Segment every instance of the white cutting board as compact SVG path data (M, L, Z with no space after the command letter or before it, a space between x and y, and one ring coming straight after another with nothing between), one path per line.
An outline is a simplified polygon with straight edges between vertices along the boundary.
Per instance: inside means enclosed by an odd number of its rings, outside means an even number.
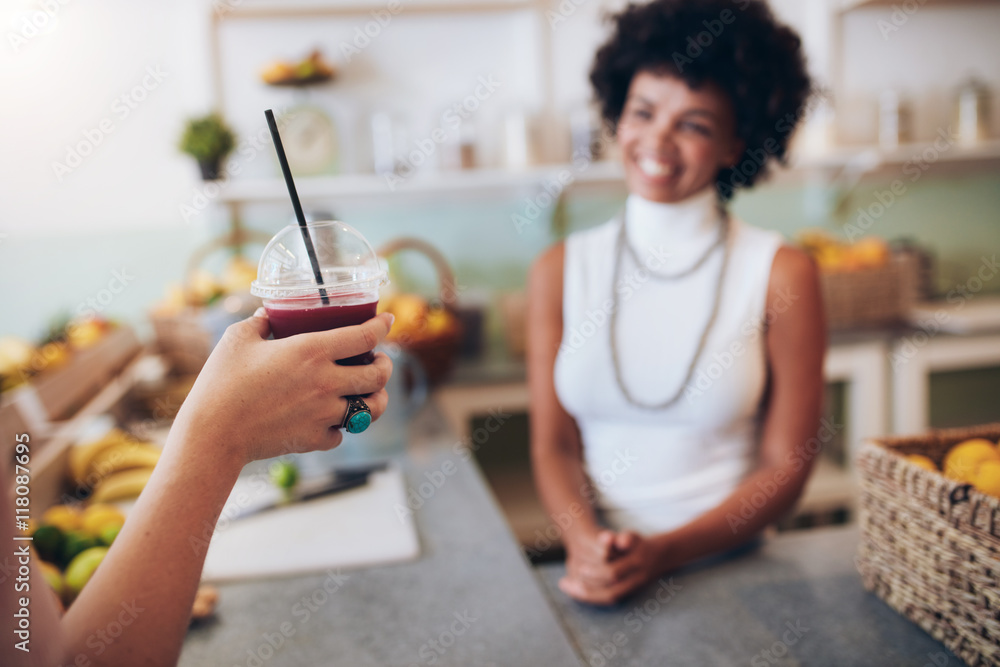
M221 521L211 541L203 571L203 581L220 581L257 578L321 572L338 568L352 568L412 560L419 556L419 544L411 512L399 512L398 507L406 508L405 481L399 468L391 467L383 471L372 473L366 485L325 497L262 512L231 521ZM252 488L245 479L240 481L230 497L230 504L243 493L260 495L259 488Z

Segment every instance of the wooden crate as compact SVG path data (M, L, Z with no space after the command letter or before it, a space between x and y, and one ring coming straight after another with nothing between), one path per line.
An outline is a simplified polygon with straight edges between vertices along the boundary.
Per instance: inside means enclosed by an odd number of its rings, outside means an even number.
M120 326L108 332L99 342L83 350L74 351L67 365L56 369L44 371L32 380L27 390L34 392L44 409L49 421L65 420L74 414L141 352L142 346L133 329L127 326Z

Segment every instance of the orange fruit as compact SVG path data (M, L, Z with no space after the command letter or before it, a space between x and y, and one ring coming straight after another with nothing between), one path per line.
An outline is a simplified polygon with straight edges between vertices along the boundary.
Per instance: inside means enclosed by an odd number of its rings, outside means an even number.
M976 489L982 492L996 497L1000 497L1000 461L987 461L979 465L979 467L973 483Z
M905 457L907 461L924 469L937 472L938 469L933 460L926 456L918 454L912 454Z
M943 467L945 475L949 478L964 482L971 483L975 476L980 465L987 461L1000 461L1000 451L994 443L986 439L978 438L964 441L953 446L946 455Z

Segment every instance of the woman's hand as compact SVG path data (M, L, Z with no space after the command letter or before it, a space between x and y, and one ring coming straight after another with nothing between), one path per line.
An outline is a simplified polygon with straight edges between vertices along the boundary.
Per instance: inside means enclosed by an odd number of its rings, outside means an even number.
M170 435L182 441L225 443L226 450L218 453L239 468L251 461L291 453L332 449L341 443L343 436L340 427L348 406L344 396L361 395L370 408L374 420L386 410L387 396L384 388L392 372L392 363L384 353L376 353L374 363L364 366L340 366L335 361L372 350L388 333L393 320L391 315L382 314L363 324L319 332L301 334L278 340L267 340L270 330L266 314L261 308L255 316L230 326L205 365L176 419Z
M574 599L594 605L611 605L665 572L665 561L661 546L650 539L631 531L617 533L605 530L597 534L590 545L583 541L567 543L567 574L559 583L560 589Z

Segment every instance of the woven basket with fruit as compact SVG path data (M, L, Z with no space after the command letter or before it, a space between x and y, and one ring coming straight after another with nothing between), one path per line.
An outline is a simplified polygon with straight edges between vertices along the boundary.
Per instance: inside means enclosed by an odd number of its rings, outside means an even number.
M865 586L950 649L970 666L996 665L1000 649L1000 587L997 580L1000 551L1000 423L975 427L935 431L921 436L885 438L867 442L860 450L857 465L861 491L859 523L862 537L856 562Z
M155 332L157 349L168 359L175 373L194 374L199 372L210 354L213 344L213 334L205 325L205 314L210 309L221 307L232 314L235 319L250 315L261 303L249 293L250 284L256 277L258 266L238 253L230 259L220 276L216 276L202 267L206 259L217 252L249 243L266 244L271 238L262 232L248 231L236 227L230 234L211 241L197 250L189 261L183 285L175 284L168 286L164 299L151 310L150 317ZM235 296L231 303L225 302Z
M820 279L827 325L831 330L889 325L902 321L917 297L920 278L917 259L912 253L892 251L885 240L875 237L866 237L854 243L843 243L826 232L813 230L800 233L797 243L815 259L820 269Z
M433 385L442 382L450 373L459 350L462 336L462 328L454 309L456 293L454 276L445 259L436 248L424 241L412 238L401 238L389 242L378 249L378 254L387 259L402 251L412 250L424 255L432 262L438 276L439 292L437 300L429 300L419 295L404 293L391 293L380 298L378 312L391 312L395 318L393 327L386 341L397 344L420 362L427 376L428 382Z

